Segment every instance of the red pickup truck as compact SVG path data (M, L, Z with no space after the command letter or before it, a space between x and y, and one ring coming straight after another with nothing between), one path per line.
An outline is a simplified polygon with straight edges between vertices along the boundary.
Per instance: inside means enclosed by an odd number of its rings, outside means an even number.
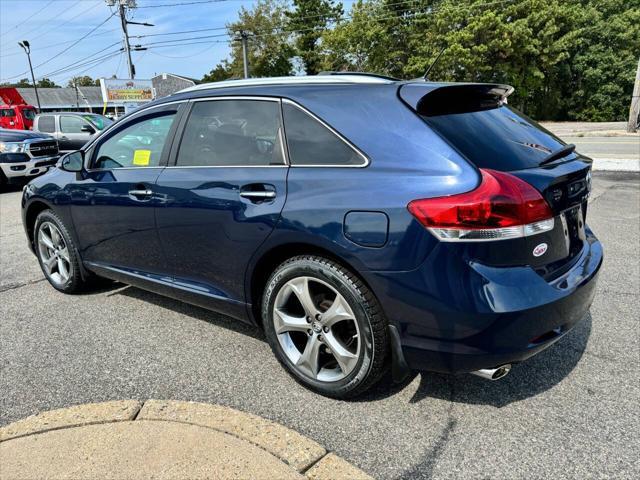
M0 105L0 128L24 130L31 130L33 127L33 121L36 115L36 110L34 106L30 105L18 104L20 105Z
M36 108L32 105L28 104L19 92L17 88L11 87L2 87L0 90L0 98L3 102L0 102L0 128L24 130L31 130L33 127L33 121L37 113Z

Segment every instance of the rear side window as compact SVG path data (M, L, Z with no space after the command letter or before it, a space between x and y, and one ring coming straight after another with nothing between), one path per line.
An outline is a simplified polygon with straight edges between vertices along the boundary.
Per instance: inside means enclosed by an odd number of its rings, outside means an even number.
M54 116L40 116L38 119L37 126L39 131L49 133L55 133L55 120Z
M82 133L82 127L86 124L85 120L79 117L67 115L60 117L60 128L62 133Z
M496 108L460 113L427 116L421 115L425 122L447 140L477 167L508 171L537 167L544 158L564 145L559 139L522 113L508 106L503 106Z
M360 166L366 164L366 159L323 124L301 109L289 103L284 103L283 108L285 129L291 165L322 166Z
M285 163L282 150L279 102L255 100L217 100L195 102L185 128L177 159L177 166L258 166L281 165Z
M5 117L14 117L15 115L15 110L13 109L4 109L0 110L0 116Z

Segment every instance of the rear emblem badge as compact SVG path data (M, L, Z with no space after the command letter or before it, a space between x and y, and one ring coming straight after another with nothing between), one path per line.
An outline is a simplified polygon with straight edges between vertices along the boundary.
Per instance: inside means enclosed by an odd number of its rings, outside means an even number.
M532 253L534 257L539 257L543 255L547 251L548 245L545 243L541 243L534 248Z

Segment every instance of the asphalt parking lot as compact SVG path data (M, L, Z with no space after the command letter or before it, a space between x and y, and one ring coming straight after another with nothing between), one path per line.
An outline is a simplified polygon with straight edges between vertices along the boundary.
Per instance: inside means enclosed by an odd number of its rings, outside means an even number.
M402 385L383 384L367 396L350 402L329 400L303 389L281 369L260 332L216 314L120 284L88 294L66 297L46 284L35 259L27 248L20 220L19 191L0 194L0 424L4 425L33 413L80 403L119 399L174 399L219 403L277 421L310 437L378 478L637 478L640 473L640 421L638 416L640 353L640 178L638 174L594 174L594 188L587 221L605 245L605 261L591 315L553 347L517 367L503 381L489 382L467 374L457 377L419 373Z

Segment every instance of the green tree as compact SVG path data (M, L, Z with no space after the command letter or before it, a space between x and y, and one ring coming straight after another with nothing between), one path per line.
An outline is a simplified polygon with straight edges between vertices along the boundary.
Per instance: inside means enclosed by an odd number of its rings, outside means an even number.
M250 76L255 77L286 76L291 74L293 69L292 59L295 52L289 41L289 36L282 27L286 24L286 3L281 0L259 0L251 9L241 8L238 14L238 20L227 25L227 29L232 38L237 38L240 31L244 31L249 34L248 45L248 53ZM223 67L227 67L231 77L243 78L243 67L242 46L240 40L231 41L231 57Z
M228 64L227 60L223 60L222 62L217 64L209 73L203 76L202 82L214 82L226 80L232 78L232 73Z
M307 75L315 75L321 70L322 56L319 45L322 34L343 15L343 8L341 3L336 3L332 0L293 0L294 10L286 13L289 20L287 25L290 31L294 31L293 35L297 55L301 58L304 69Z
M99 85L99 80L95 80L89 76L85 75L83 76L77 76L70 79L67 84L68 87L81 86L94 86Z
M19 87L32 87L32 85L28 79L26 78L22 78L24 79L21 79L12 86Z
M321 43L324 55L324 68L342 70L367 70L404 78L414 78L422 75L443 47L444 53L430 74L432 80L508 83L516 88L509 102L537 119L621 120L625 118L632 89L640 40L640 6L634 6L626 0L456 0L418 0L408 3L400 3L395 0L360 0L353 5L351 19L324 33Z
M48 78L43 78L39 80L38 79L37 84L38 88L59 88L59 86L53 81Z

